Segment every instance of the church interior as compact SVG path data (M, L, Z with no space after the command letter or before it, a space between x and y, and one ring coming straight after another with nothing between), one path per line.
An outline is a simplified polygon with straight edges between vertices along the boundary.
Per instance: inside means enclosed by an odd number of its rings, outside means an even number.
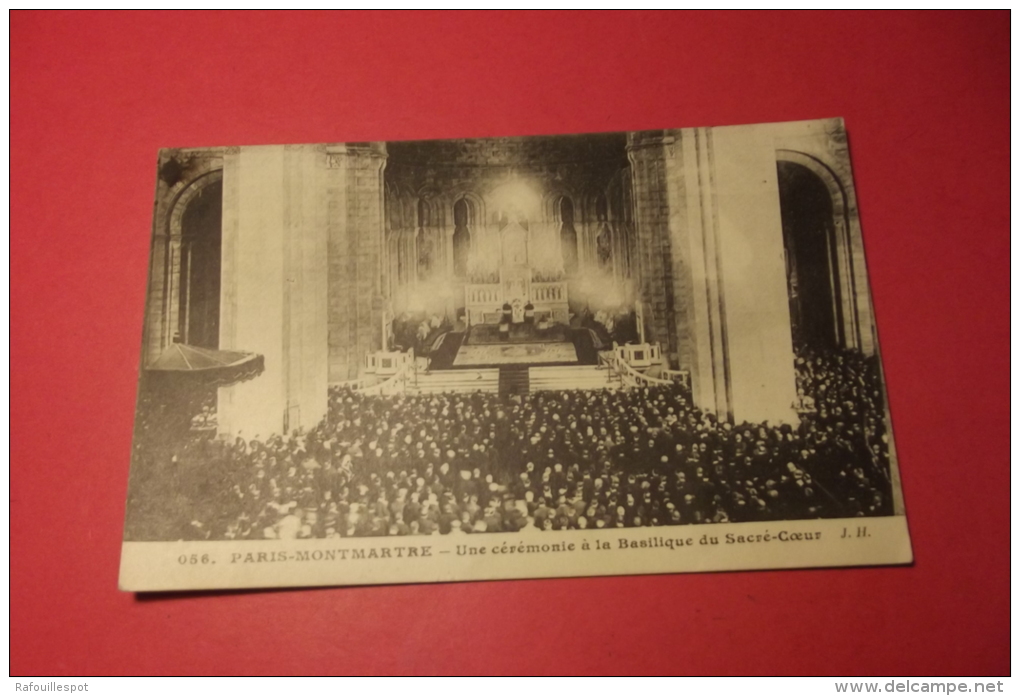
M634 232L625 134L389 143L385 178L386 222L386 292L390 298L393 330L386 337L387 347L427 358L427 372L416 379L418 389L478 387L527 392L532 377L564 383L605 385L608 381L599 364L599 352L618 344L640 342L634 316L633 254ZM438 374L445 370L467 370L471 373Z
M729 420L797 422L794 342L874 352L875 338L843 124L836 120L766 126L557 136L164 151L161 156L144 355L150 365L175 342L203 348L247 351L264 357L265 374L250 383L220 388L214 403L221 432L284 430L313 424L324 414L326 386L349 383L379 392L591 388L677 382L688 385L698 406Z
M684 521L738 520L748 499L759 516L778 514L762 490L787 480L802 500L796 515L886 514L895 507L882 393L860 227L841 120L768 125L561 136L165 150L160 158L136 439L136 459L154 459L201 440L196 461L252 461L257 468L304 460L309 481L318 481L321 461L356 480L363 454L387 475L441 477L434 468L460 461L466 481L489 472L490 488L513 498L509 482L545 456L569 464L571 487L594 475L617 487L612 470L654 472L657 461L699 477L713 494ZM856 453L837 470L806 473L833 439ZM301 508L299 490L281 487L276 476L262 495L293 497L286 510ZM730 481L726 459L760 468L758 477ZM561 497L535 480L529 486L536 499ZM403 436L390 419L420 424L420 432ZM695 435L702 442L688 458L680 453ZM306 488L311 507L331 507ZM260 478L246 484L257 501ZM624 525L624 517L601 516L603 522ZM367 491L379 487L365 468ZM829 502L817 505L816 484Z

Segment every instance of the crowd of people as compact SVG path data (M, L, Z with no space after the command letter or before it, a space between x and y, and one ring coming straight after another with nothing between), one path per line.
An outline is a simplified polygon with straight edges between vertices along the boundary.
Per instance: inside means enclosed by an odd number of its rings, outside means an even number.
M893 514L884 400L876 362L852 353L800 352L796 358L800 425L732 424L694 408L688 392L678 386L588 391L545 391L522 395L466 394L367 396L345 388L330 391L328 418L309 432L229 443L197 439L175 456L205 474L196 479L180 478L180 486L202 487L202 492L179 490L177 495L198 501L175 528L161 533L172 538L231 539L311 538L582 529L885 515Z

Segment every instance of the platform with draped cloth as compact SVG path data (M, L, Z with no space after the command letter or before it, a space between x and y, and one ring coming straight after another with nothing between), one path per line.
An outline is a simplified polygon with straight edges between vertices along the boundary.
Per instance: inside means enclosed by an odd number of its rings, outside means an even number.
M485 324L473 326L463 332L450 332L437 342L431 356L431 369L472 368L512 364L523 365L556 365L597 364L597 351L593 338L587 329L579 329L560 324L541 330L531 324L509 324L509 334L501 334L497 324Z

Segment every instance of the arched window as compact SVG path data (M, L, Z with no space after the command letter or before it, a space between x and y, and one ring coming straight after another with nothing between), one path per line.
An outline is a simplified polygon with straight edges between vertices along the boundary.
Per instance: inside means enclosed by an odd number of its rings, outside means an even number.
M466 277L468 270L468 261L471 244L471 234L469 228L469 222L471 218L471 203L465 198L460 198L454 205L453 212L454 220L453 253L454 275L459 278Z
M563 196L560 200L559 208L561 225L560 234L561 250L565 272L569 275L576 273L578 262L578 248L577 235L574 225L574 208L570 197Z

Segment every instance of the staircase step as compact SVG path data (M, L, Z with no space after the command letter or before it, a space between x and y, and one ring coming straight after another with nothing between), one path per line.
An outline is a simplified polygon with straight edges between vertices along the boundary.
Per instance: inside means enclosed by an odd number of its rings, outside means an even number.
M412 393L430 394L448 392L460 393L487 392L497 392L499 387L499 375L497 369L482 369L480 370L434 370L428 373L419 372L416 380L412 380L408 386L408 391Z
M530 391L549 390L555 390L621 388L619 382L612 379L611 373L607 370L588 365L579 366L534 367L529 370Z
M499 367L499 394L527 394L530 390L529 368L525 365L507 365Z

